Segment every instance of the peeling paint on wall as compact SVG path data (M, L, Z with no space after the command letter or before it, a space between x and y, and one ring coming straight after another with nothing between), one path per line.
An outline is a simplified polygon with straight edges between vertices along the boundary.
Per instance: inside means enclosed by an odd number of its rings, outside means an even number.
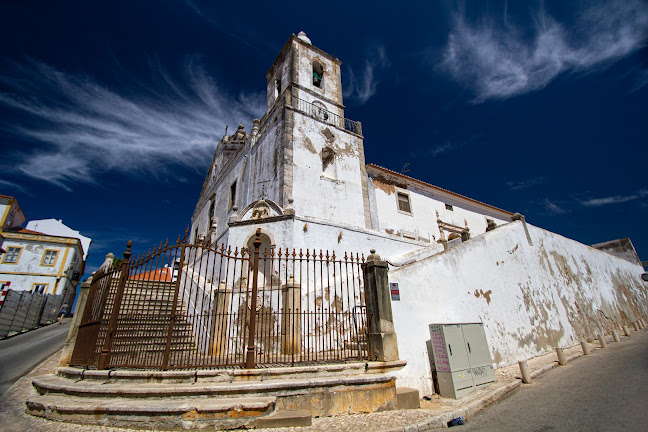
M533 246L529 245L522 222L511 222L431 257L390 271L389 280L401 286L401 301L392 303L395 329L398 336L399 352L409 363L397 376L401 385L418 388L423 394L432 392L430 363L415 355L429 338L428 325L434 323L456 323L483 322L494 365L499 368L552 351L554 347L569 347L585 340L593 340L602 332L609 334L611 330L648 316L648 286L637 276L643 271L640 266L539 228L527 225L535 241Z

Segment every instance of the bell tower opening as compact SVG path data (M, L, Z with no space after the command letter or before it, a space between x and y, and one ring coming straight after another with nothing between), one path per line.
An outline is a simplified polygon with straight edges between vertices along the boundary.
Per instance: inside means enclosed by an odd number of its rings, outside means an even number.
M317 61L313 61L312 66L313 84L315 87L322 88L322 83L324 74L324 70L322 64Z

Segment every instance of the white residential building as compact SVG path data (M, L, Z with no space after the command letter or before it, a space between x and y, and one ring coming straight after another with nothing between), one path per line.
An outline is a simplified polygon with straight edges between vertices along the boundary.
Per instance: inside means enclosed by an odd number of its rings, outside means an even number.
M77 285L84 271L86 255L92 240L65 226L62 222L50 219L30 222L27 229L20 228L25 219L16 198L0 195L1 234L4 239L2 247L5 251L0 260L0 282L10 282L11 289L18 291L27 291L45 294L64 294L64 301L73 301ZM41 230L34 230L37 226Z

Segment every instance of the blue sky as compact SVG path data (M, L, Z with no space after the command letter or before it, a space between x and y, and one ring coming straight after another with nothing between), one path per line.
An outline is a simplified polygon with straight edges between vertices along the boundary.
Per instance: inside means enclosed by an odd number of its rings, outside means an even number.
M249 131L252 118L264 115L265 74L290 35L304 29L315 45L341 59L347 117L364 123L366 160L505 209L524 213L530 223L588 244L630 236L643 260L648 259L648 179L645 172L648 159L648 4L643 1L513 1L419 2L395 6L395 2L219 2L198 0L142 2L114 0L107 2L10 1L0 2L0 193L17 197L28 219L56 218L93 239L87 269L96 270L110 250L119 256L130 238L137 253L183 232L190 218L214 149L228 124L231 132L241 121Z

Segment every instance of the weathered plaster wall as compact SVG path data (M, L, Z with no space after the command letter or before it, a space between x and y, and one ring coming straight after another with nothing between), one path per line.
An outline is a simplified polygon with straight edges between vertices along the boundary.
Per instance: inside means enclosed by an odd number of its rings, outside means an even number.
M240 211L252 202L263 197L279 202L279 196L280 174L279 169L281 130L279 112L276 117L272 117L267 120L269 124L262 135L254 145L247 144L240 152L230 160L225 162L219 171L214 172L214 166L210 167L206 181L206 186L201 193L192 221L191 232L191 241L195 240L196 229L198 235L208 233L212 225L209 219L209 213L212 197L215 196L215 203L214 214L218 221L217 234L218 239L227 231L229 219L234 210L229 205L230 195L230 188L234 181L237 181L236 195L234 204Z
M71 286L70 278L73 272L77 270L81 261L80 256L81 252L72 247L54 243L42 243L19 239L7 239L4 243L3 248L14 247L23 247L17 263L13 264L7 263L0 263L0 281L11 281L11 289L18 291L31 291L33 283L48 283L47 294L63 294L66 286ZM41 265L42 260L45 250L58 250L56 261L53 266Z
M557 346L572 346L585 339L593 339L599 331L609 332L647 315L648 290L638 276L643 272L641 267L548 231L528 225L533 246L529 245L521 222L512 222L430 258L389 272L389 281L399 283L401 301L392 301L395 324L401 358L408 360L408 366L399 373L399 385L418 388L423 394L431 393L431 375L426 343L430 339L428 324L435 323L484 322L494 366L499 367L548 352Z
M623 259L632 263L640 265L641 262L631 241L629 238L624 238L592 245L593 248L600 250Z
M294 44L298 55L297 76L295 81L299 86L310 90L313 97L308 97L306 92L299 92L299 97L310 101L314 100L327 99L332 101L337 104L342 104L341 78L339 65L331 58L319 50L309 45L305 46L295 41ZM318 61L323 67L324 72L320 87L313 86L313 62ZM330 111L340 115L345 116L340 106Z
M428 192L416 187L381 176L373 175L369 177L371 185L370 191L373 195L371 199L375 204L376 217L373 217L374 228L378 230L397 233L403 231L414 232L433 243L440 238L440 231L437 224L436 211L442 221L460 227L464 227L467 221L471 236L475 236L485 232L487 225L486 219L493 219L497 225L509 222L487 213L470 207L456 199L433 196ZM403 213L398 210L397 192L400 191L409 194L412 214ZM445 204L453 205L453 210L446 209Z
M293 158L293 189L294 207L297 214L360 227L365 227L361 167L359 161L361 146L361 139L353 134L342 131L316 119L297 113L295 119ZM324 174L322 162L322 153L325 148L331 148L335 153L333 173Z

